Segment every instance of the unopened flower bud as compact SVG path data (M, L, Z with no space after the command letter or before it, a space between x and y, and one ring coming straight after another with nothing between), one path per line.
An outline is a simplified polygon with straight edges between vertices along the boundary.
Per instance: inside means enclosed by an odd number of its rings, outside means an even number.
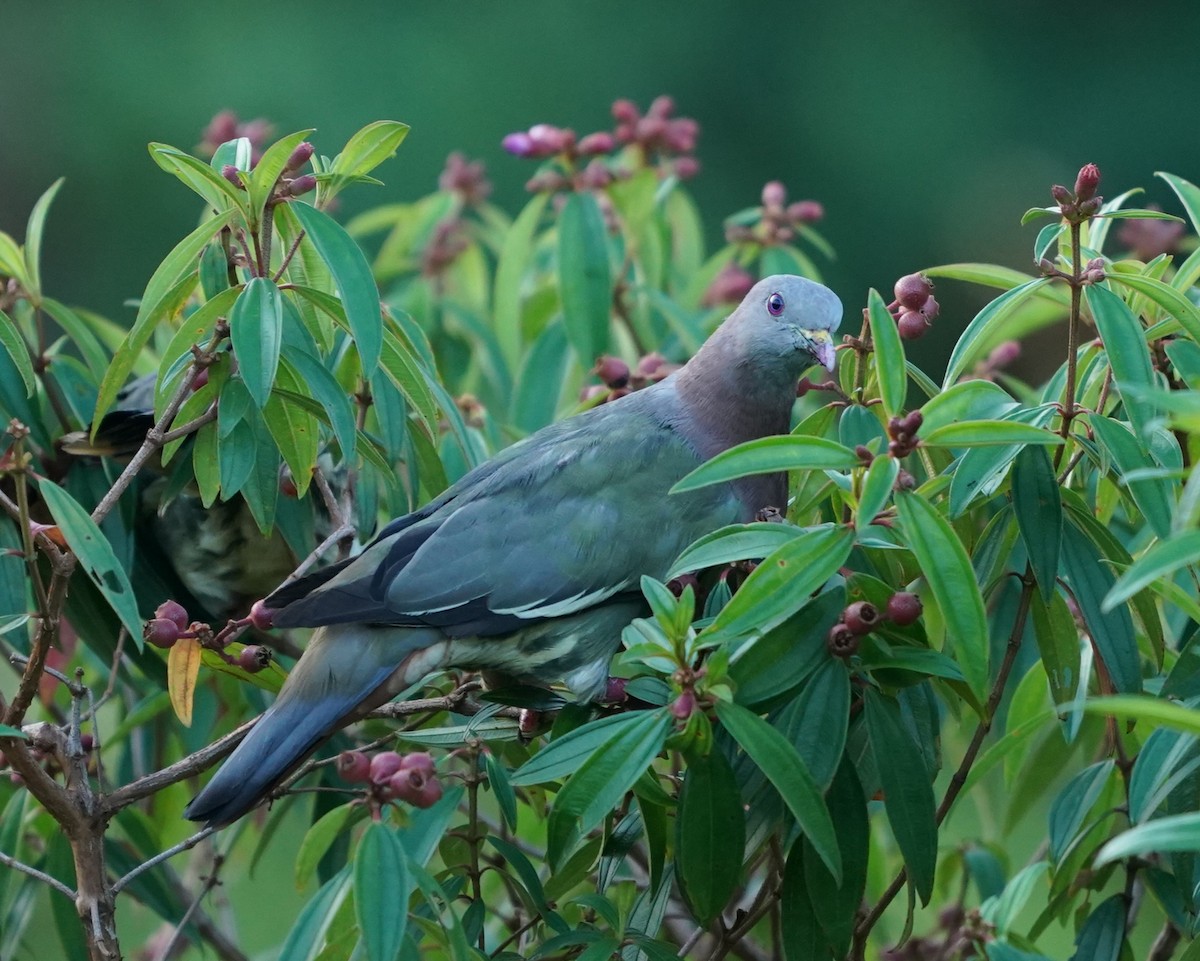
M689 153L695 149L700 126L692 118L679 118L668 123L663 136L665 145L669 150L679 153Z
M1081 216L1090 217L1096 214L1100 209L1102 202L1102 198L1098 197L1093 197L1085 201L1079 202L1078 209Z
M682 691L678 697L670 704L670 712L677 721L686 721L696 711L697 703L694 691L689 688Z
M917 485L915 478L910 472L902 468L897 474L897 478L893 486L896 491L910 491L915 489Z
M145 641L162 649L170 649L178 639L181 629L173 619L155 617L145 623L143 637Z
M365 753L356 750L340 752L336 760L336 770L341 778L351 783L366 782L369 778L371 761Z
M1069 190L1064 185L1053 185L1051 189L1052 198L1061 205L1067 205L1072 203L1074 198Z
M502 140L501 147L509 153L521 157L531 157L534 152L534 144L528 133L522 132L516 132L506 135Z
M637 367L637 374L642 377L647 378L656 372L666 361L664 357L659 353L655 351L645 355L639 360Z
M637 107L632 101L622 98L613 102L611 109L611 113L614 119L621 123L633 124L638 120L640 115Z
M923 424L923 413L918 409L911 412L901 419L900 424L901 430L911 436L915 436Z
M1100 181L1100 171L1094 163L1088 163L1079 171L1075 185L1075 196L1078 201L1087 201L1094 197Z
M627 363L621 358L609 355L605 355L598 358L592 372L604 382L608 387L613 388L623 387L628 383L630 375L630 369Z
M700 172L700 163L694 156L683 156L676 158L673 162L673 169L676 176L681 180L688 180L693 178Z
M771 181L764 185L761 197L762 205L768 209L778 209L782 208L786 200L786 189L782 183L783 182L777 181Z
M245 189L244 185L241 179L239 170L236 166L229 164L224 164L221 169L221 176L229 182L239 189Z
M155 611L155 619L166 619L175 623L179 630L185 630L190 620L189 616L185 608L177 602L169 599L163 602Z
M317 187L318 182L316 177L311 174L306 174L291 180L288 184L288 193L292 196L300 196L313 190Z
M786 216L792 223L801 224L811 224L821 221L825 215L824 207L820 202L813 200L803 200L789 204L786 210Z
M314 147L310 142L304 141L297 145L290 154L285 164L285 171L296 171L309 162L314 152Z
M607 704L618 704L625 703L629 698L627 691L628 679L617 677L609 677L606 681L604 693L600 702Z
M674 578L668 582L667 587L676 598L681 597L687 588L691 587L693 591L693 595L697 594L699 590L699 583L698 579L694 573L685 573Z
M854 449L855 454L864 466L868 466L872 463L874 456L870 449L863 445L857 445Z
M1000 344L989 353L985 365L992 369L1003 368L1014 362L1021 355L1021 346L1018 341L1010 340Z
M590 134L580 140L578 146L578 153L585 155L603 154L611 152L615 146L615 141L611 133L601 131Z
M561 152L565 147L568 139L566 135L567 131L552 125L543 123L532 126L527 133L532 145L536 156L549 156ZM573 141L575 135L571 133L569 138Z
M666 119L674 113L675 107L675 103L672 97L668 95L660 95L653 100L648 109L647 114L649 116Z

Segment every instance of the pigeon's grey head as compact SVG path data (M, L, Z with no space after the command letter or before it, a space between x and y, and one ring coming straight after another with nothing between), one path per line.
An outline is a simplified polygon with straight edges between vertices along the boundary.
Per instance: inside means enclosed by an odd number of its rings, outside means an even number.
M739 353L744 363L763 372L784 367L780 372L794 377L816 361L832 371L836 365L835 349L832 336L840 324L843 307L837 296L824 285L796 275L772 275L756 283L729 320L737 338Z

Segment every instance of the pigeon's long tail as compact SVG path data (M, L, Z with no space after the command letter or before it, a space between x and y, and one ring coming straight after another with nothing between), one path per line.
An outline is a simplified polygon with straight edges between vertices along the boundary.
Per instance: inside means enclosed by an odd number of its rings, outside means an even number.
M408 654L437 640L435 631L396 628L375 628L361 624L339 624L318 629L275 701L214 776L185 809L185 817L215 826L227 825L249 811L342 724L388 700L397 692L386 682Z

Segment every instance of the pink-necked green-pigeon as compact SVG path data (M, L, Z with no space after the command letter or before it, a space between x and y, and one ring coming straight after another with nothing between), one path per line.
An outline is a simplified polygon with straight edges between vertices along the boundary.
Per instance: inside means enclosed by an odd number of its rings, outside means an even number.
M643 574L662 579L679 553L696 539L730 523L751 521L762 508L786 506L786 476L761 475L669 496L669 488L704 461L737 444L768 435L788 433L797 380L815 362L834 368L832 334L840 323L842 304L828 288L802 277L778 275L761 280L685 366L659 383L540 430L470 472L426 506L389 524L360 555L284 586L265 599L277 627L318 627L275 702L185 812L188 818L223 826L248 811L325 739L434 671L451 667L486 670L526 684L563 681L581 701L599 698L623 627L646 610L639 586Z

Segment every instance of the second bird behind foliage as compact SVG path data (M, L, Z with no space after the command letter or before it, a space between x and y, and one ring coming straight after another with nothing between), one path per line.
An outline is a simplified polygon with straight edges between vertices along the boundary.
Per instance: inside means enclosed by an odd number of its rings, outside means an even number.
M679 553L698 538L730 523L750 522L762 508L786 506L786 477L782 473L756 476L669 496L670 487L709 458L740 443L788 431L797 380L815 362L834 369L833 337L843 313L839 299L826 287L798 276L777 275L761 280L685 366L658 384L540 430L476 468L424 507L392 522L360 555L282 587L265 599L277 627L318 627L275 702L185 812L193 820L224 825L246 813L326 738L436 670L454 667L484 670L521 683L564 682L581 701L600 697L623 627L647 609L639 587L643 575L662 579Z

